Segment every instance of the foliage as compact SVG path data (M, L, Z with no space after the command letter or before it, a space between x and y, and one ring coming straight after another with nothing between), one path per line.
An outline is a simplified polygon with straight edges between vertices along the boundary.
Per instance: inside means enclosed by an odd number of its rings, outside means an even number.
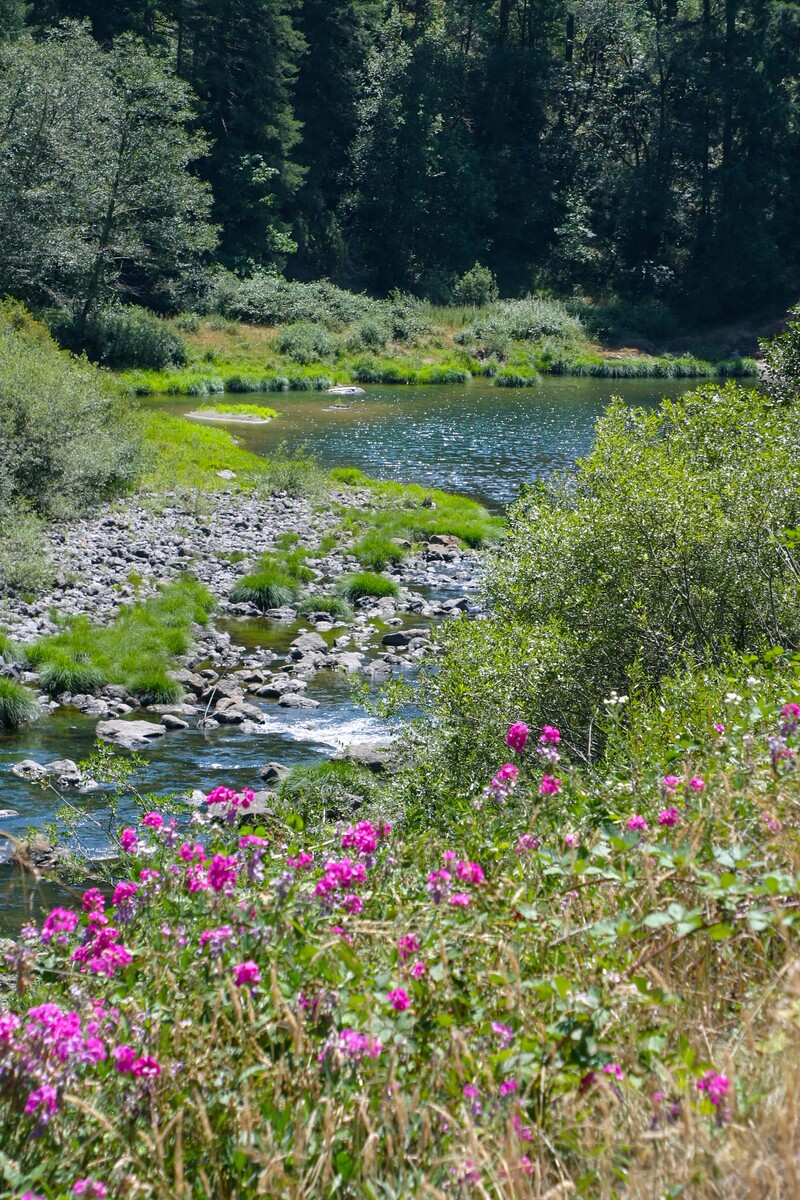
M763 1178L790 1182L798 1127L791 1082L800 1061L800 1029L796 995L796 834L798 721L792 668L713 708L689 747L677 740L666 763L645 733L634 760L620 710L608 720L620 728L620 755L609 778L574 766L555 727L533 727L495 728L494 771L509 757L517 779L485 792L477 776L469 799L453 794L445 834L407 819L393 829L382 822L375 784L350 763L294 771L282 786L279 808L262 823L247 816L251 794L220 788L209 794L205 829L157 810L125 829L111 878L27 928L9 951L2 1055L3 1195L68 1194L84 1179L95 1195L119 1192L130 1178L155 1193L202 1174L209 1194L422 1195L424 1191L521 1199L565 1189L607 1200L748 1191L761 1196ZM376 808L370 821L353 809L356 798ZM158 1155L147 1146L153 1127L160 1129Z
M168 324L146 309L133 305L122 307L118 305L94 311L87 320L68 310L57 310L48 314L47 321L52 334L61 346L76 353L85 352L92 361L113 369L135 368L156 370L184 366L187 360L187 348L185 342Z
M229 480L220 478L219 471L234 470L237 486L249 489L265 470L264 460L238 446L229 432L224 429L192 422L157 411L142 411L137 418L147 446L147 462L142 486L153 491L171 491L177 486L209 491L220 490L231 487Z
M209 592L188 574L168 585L146 600L123 608L108 626L98 626L81 616L67 621L62 631L40 639L25 649L27 662L39 672L42 686L54 696L63 691L97 693L105 683L123 684L130 693L149 703L175 701L183 691L169 674L177 657L186 653L192 642L192 624L206 624L215 603Z
M36 698L29 688L9 678L0 677L0 730L6 732L13 731L35 720L41 715L42 711Z
M769 393L781 402L796 402L800 388L800 305L791 310L792 316L785 333L763 342L765 380Z
M475 307L482 307L499 299L499 293L496 280L491 271L480 263L476 262L473 267L460 278L453 287L452 300L455 305L471 305Z
M370 298L344 291L326 282L305 283L289 281L276 274L257 272L251 276L241 279L229 273L218 274L208 302L211 308L231 317L258 325L274 326L301 323L317 323L331 329L338 329L372 313L376 306Z
M253 604L263 612L293 603L297 598L300 588L300 580L286 566L284 562L276 560L273 556L264 556L256 570L237 581L231 592L231 600Z
M95 307L122 292L163 291L201 254L213 247L216 237L208 224L209 192L188 169L205 151L204 137L188 130L193 113L188 89L170 70L163 55L151 53L134 37L124 34L103 51L83 25L66 22L36 41L26 35L0 47L0 109L9 115L0 134L0 155L5 163L0 182L0 220L4 249L0 273L0 287L28 300L54 302L74 310L78 326L87 323ZM79 342L90 336L77 331Z
M399 588L394 581L381 574L369 571L365 571L344 577L339 584L339 591L346 600L352 603L364 598L399 597Z
M328 476L319 466L315 457L305 446L297 446L291 451L282 442L272 453L266 462L259 486L267 495L285 493L291 496L304 496L315 497L327 490Z
M271 420L279 414L274 409L258 404L244 404L216 404L212 406L203 406L198 410L202 413L212 413L229 414L233 416L246 415L255 416L265 420Z
M14 503L6 505L0 516L0 589L25 594L35 594L51 585L55 577L54 565L44 543L45 522L24 505Z
M332 357L335 352L336 344L323 328L310 322L304 322L290 325L281 331L277 343L279 351L293 362L303 366Z
M129 489L140 468L140 446L127 421L120 399L101 374L85 361L75 361L57 349L43 328L34 324L18 306L8 303L0 307L0 513L21 504L46 517L62 517L79 513L92 503Z
M317 613L325 613L335 620L347 622L353 619L353 611L349 604L340 596L332 595L326 595L315 593L302 601L298 606L298 616L305 616Z

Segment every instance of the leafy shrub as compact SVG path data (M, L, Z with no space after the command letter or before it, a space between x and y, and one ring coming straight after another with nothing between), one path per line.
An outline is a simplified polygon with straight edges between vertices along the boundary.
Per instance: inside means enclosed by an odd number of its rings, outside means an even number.
M456 336L456 341L463 344L505 337L518 341L538 341L546 337L557 337L572 343L583 341L585 336L580 320L569 313L564 304L559 301L546 299L529 295L525 299L501 301L493 305L471 326Z
M276 342L279 352L300 365L307 365L333 356L336 350L336 343L322 326L306 322L288 325L281 331Z
M386 597L399 598L399 588L395 582L382 575L370 571L366 571L347 576L339 584L340 594L351 603L367 597L379 598Z
M44 543L44 522L25 506L11 502L4 510L0 509L0 590L35 594L51 586L55 577L54 565Z
M22 684L4 677L0 677L0 729L7 732L16 730L32 722L42 715L42 710L34 694Z
M781 402L792 402L800 398L800 304L791 310L792 317L784 334L760 342L764 357L764 377L769 393Z
M489 269L476 261L473 267L462 276L454 285L452 295L453 303L457 305L471 305L477 307L481 307L497 300L499 296L496 278Z
M146 309L136 306L117 306L95 311L86 323L79 315L59 309L48 314L48 322L52 333L61 346L76 353L85 352L92 361L113 369L136 368L157 370L172 366L184 366L187 361L187 347L183 340L168 323Z
M141 468L141 446L125 415L121 399L92 365L67 358L33 322L14 328L13 305L0 308L0 513L23 504L44 517L66 517L80 512L91 504L129 489Z
M333 329L338 329L378 311L377 303L367 297L342 290L326 282L302 283L289 281L279 276L259 271L246 279L240 279L231 273L221 272L217 276L209 298L209 304L224 314L252 324L271 326L288 325L298 322L315 322Z
M326 489L328 478L326 473L320 468L314 455L309 452L305 446L298 446L292 451L282 442L274 451L264 465L263 474L259 484L260 489L267 494L272 495L284 492L291 496L315 496L320 494Z
M376 796L377 788L374 776L362 766L345 760L329 760L318 764L295 766L281 783L278 794L280 802L308 829L319 827L320 823L345 819L362 808L365 801Z
M201 325L201 319L199 313L190 312L180 314L175 320L173 324L182 332L191 333L195 333L199 332Z
M347 348L352 354L367 350L367 351L380 352L384 350L389 337L389 330L374 318L366 318L357 324L351 332L347 341Z

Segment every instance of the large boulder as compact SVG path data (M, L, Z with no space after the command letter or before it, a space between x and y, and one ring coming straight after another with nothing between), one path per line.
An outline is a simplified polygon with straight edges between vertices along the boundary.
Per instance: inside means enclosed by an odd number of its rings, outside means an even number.
M390 744L369 742L356 742L346 747L334 757L354 762L365 767L375 774L387 773L394 770L396 757L394 749Z
M166 734L165 726L144 720L137 720L131 721L119 719L98 722L96 729L97 736L102 740L109 742L127 749L139 749L150 744Z
M260 767L257 773L260 779L267 783L277 783L288 775L290 771L289 767L283 764L277 762L271 761Z

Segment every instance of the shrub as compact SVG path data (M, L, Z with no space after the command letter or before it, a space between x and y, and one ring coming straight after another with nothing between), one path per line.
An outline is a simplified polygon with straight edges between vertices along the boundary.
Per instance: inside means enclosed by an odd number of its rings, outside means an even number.
M13 305L0 308L0 513L21 504L44 517L64 518L80 512L93 503L129 489L141 469L141 446L129 424L121 400L101 373L84 361L76 361L61 353L43 329L36 329L32 321L14 328Z
M272 326L289 325L298 322L316 322L334 330L352 324L361 318L380 311L377 303L367 297L342 290L324 281L309 283L294 282L264 271L258 271L245 280L227 272L219 272L210 293L209 305L227 315L252 324Z
M0 503L0 590L35 594L51 586L55 577L54 565L44 542L44 522L25 506L11 502L4 512Z
M354 613L349 604L341 597L315 594L302 601L298 607L298 615L305 616L315 613L325 613L333 618L343 621L349 621L353 619Z
M17 682L4 677L0 677L0 729L8 732L13 731L36 720L43 713L35 696L28 688Z
M339 589L342 596L351 603L367 597L379 598L386 597L398 598L400 593L397 584L385 576L370 571L366 571L347 576L339 583Z
M265 565L237 581L230 594L231 601L254 604L263 612L293 603L299 593L299 582L286 571L275 565Z
M158 370L173 366L184 366L187 361L187 347L183 340L168 323L146 309L136 306L117 306L97 311L85 322L76 314L62 310L48 313L48 323L52 333L61 346L76 353L85 352L92 361L113 369L137 368Z
M306 447L301 445L290 451L285 443L281 443L264 464L262 477L259 483L260 489L267 494L272 495L284 492L291 496L317 496L326 489L328 481L326 473L319 466L315 457Z
M389 337L389 330L378 321L372 318L367 318L358 323L351 332L347 341L347 348L352 354L367 350L367 351L380 352L384 350Z
M453 303L457 305L471 305L478 308L498 300L499 292L496 279L489 269L476 261L473 267L462 276L454 285L452 295Z

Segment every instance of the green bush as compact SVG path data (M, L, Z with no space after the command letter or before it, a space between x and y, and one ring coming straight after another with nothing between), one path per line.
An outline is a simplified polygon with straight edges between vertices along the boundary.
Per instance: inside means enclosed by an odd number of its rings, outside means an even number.
M301 496L314 497L324 492L328 483L328 476L319 466L315 457L305 446L298 446L292 451L282 442L266 461L259 484L260 491L272 495L284 492L291 496Z
M0 513L24 505L45 518L62 518L77 514L96 501L122 493L132 485L142 467L141 443L129 425L122 401L100 372L85 361L75 361L59 350L43 329L24 316L18 305L0 305Z
M351 603L367 597L379 598L386 597L398 598L400 593L396 583L384 576L370 571L366 571L347 576L339 584L340 594Z
M0 676L0 729L8 732L13 731L36 720L41 714L42 710L35 696L29 689L13 680Z
M55 577L55 568L44 542L44 522L32 512L27 506L10 502L4 510L0 505L0 591L36 594L51 586Z
M316 322L335 330L380 311L376 302L367 297L342 290L324 281L309 283L293 282L263 271L258 271L246 279L241 279L231 273L219 272L210 293L209 305L226 315L248 323L270 326L289 325L298 322Z
M502 388L522 388L535 386L541 381L538 372L523 372L511 367L506 367L499 370L494 376L494 386Z
M357 324L350 333L347 342L347 348L349 352L354 353L365 351L381 352L385 349L389 336L389 330L382 324L373 318L366 318Z
M281 783L278 792L280 804L292 813L295 823L298 817L304 828L318 828L321 823L329 823L348 818L367 801L375 797L379 791L374 775L362 766L345 760L329 760L318 764L295 766Z
M477 262L473 267L462 276L453 287L452 298L454 304L459 305L481 307L498 300L499 294L496 280L490 269Z
M149 310L136 306L115 306L94 312L86 322L72 311L59 310L51 311L47 318L51 332L61 346L75 353L85 353L94 362L113 369L137 368L158 370L170 367L184 366L187 361L187 348L185 343L168 322L161 319Z

